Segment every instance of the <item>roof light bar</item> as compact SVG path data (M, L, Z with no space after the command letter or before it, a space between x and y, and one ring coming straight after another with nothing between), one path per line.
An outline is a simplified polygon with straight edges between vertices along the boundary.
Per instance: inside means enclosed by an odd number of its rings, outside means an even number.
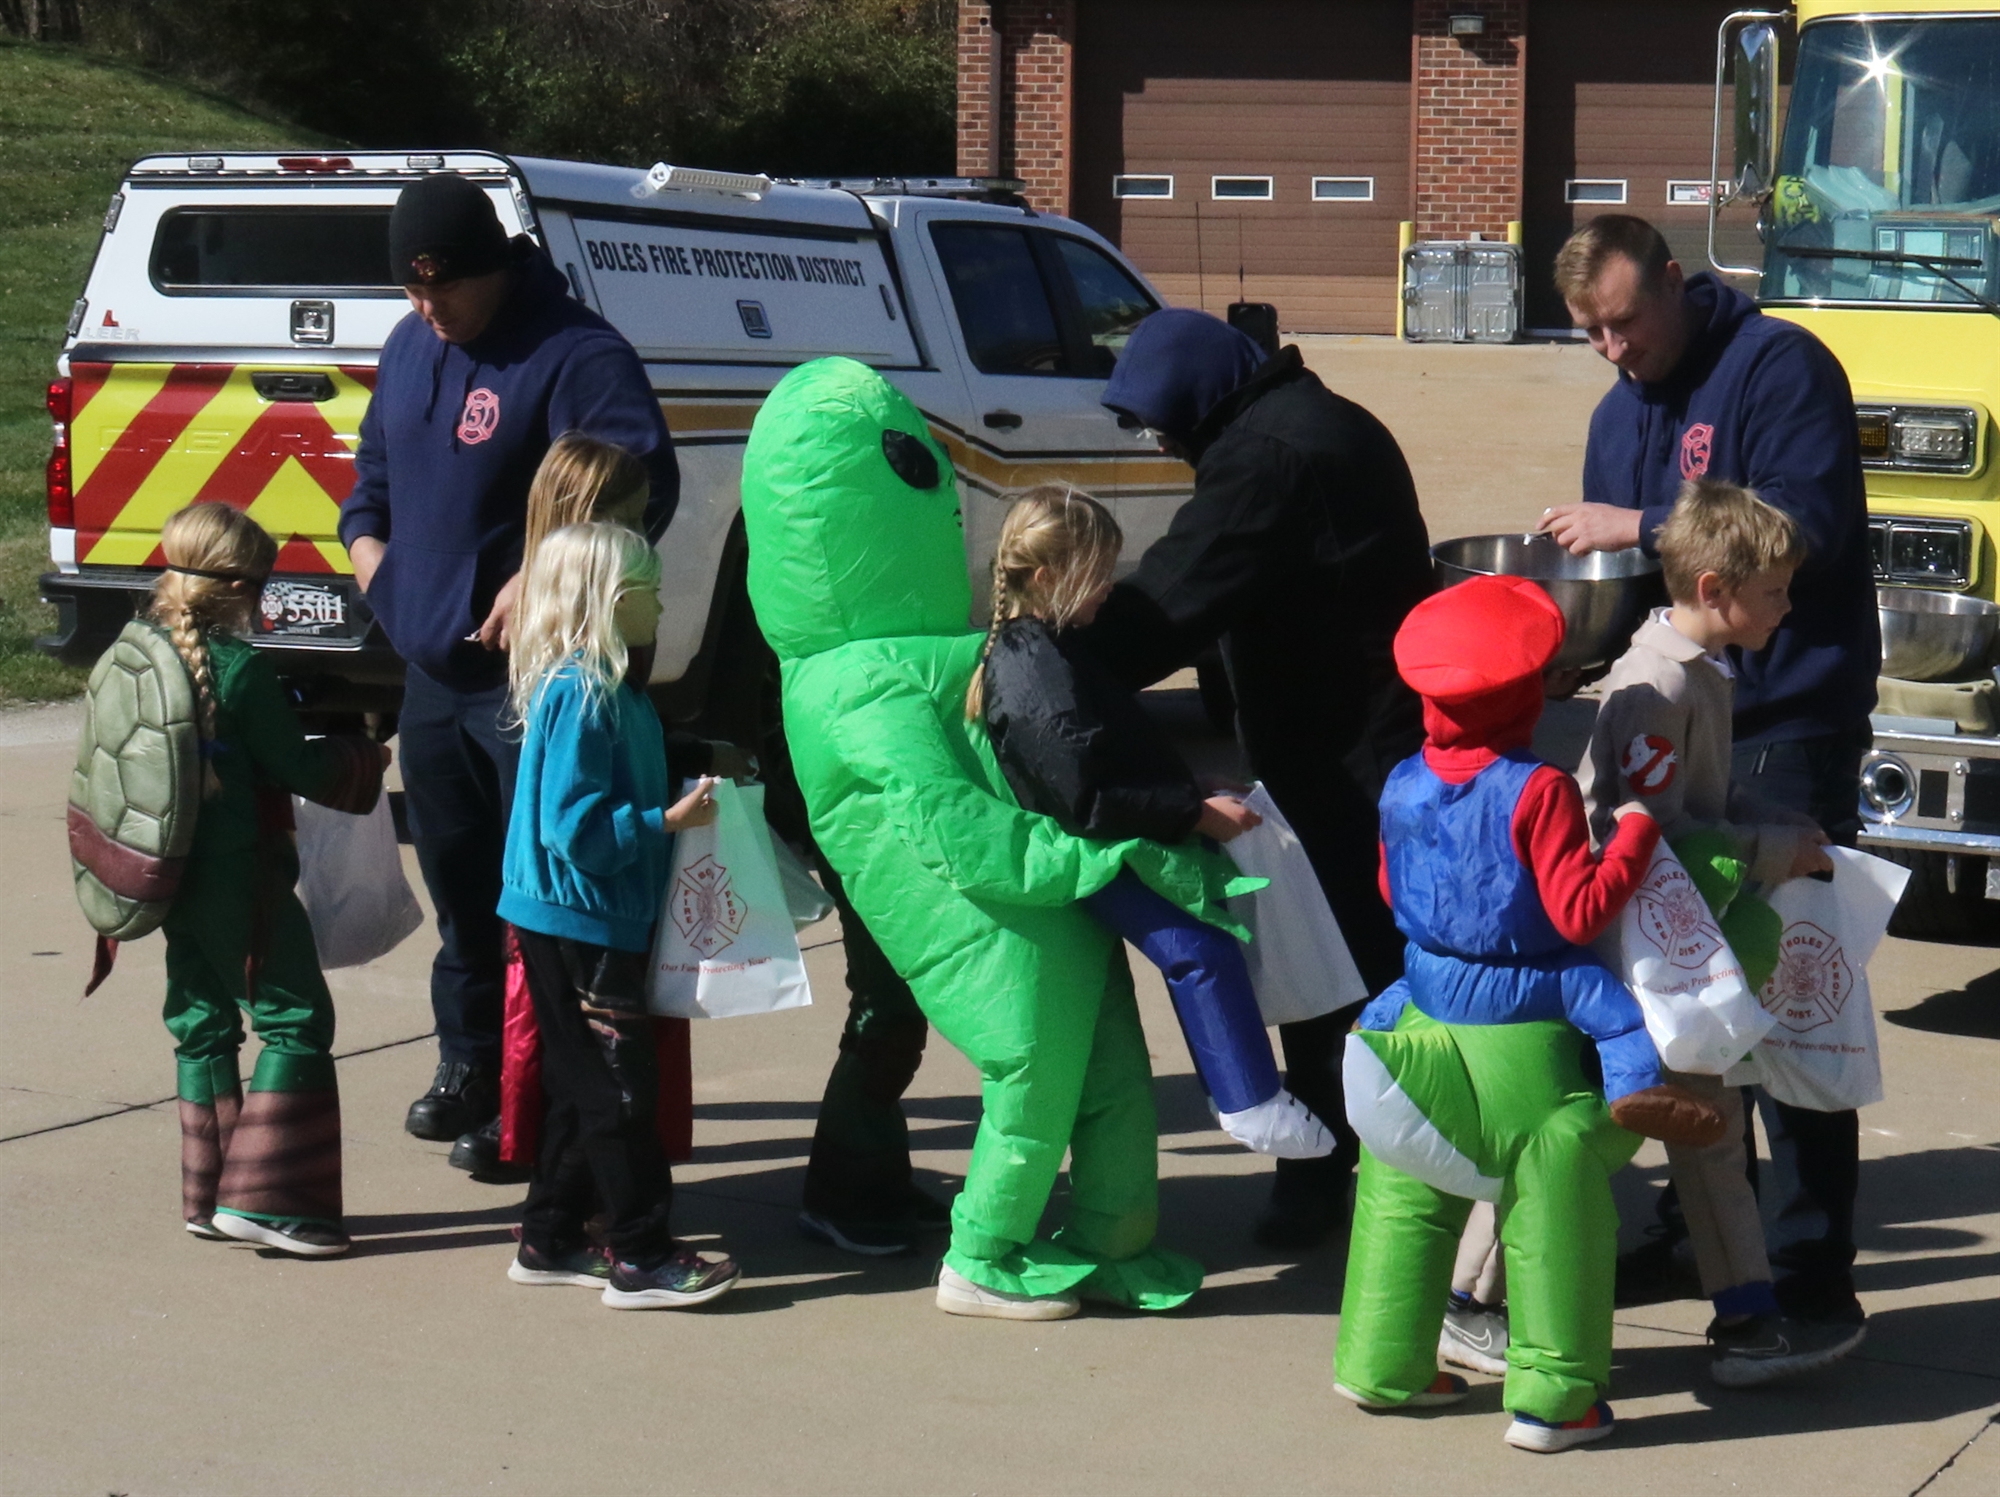
M679 167L660 161L650 169L643 180L631 189L633 198L646 200L666 191L696 191L743 197L756 201L771 189L772 179L762 174L745 174Z

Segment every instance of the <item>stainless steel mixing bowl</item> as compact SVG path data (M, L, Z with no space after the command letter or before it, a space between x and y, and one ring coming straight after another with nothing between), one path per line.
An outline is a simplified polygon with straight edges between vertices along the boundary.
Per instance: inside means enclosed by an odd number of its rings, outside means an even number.
M1623 653L1633 633L1650 609L1666 601L1659 564L1636 548L1577 556L1546 535L1503 534L1457 538L1432 547L1440 585L1450 586L1477 575L1511 575L1530 579L1547 591L1563 613L1567 627L1564 645L1552 665L1558 669L1590 669L1607 663Z
M1946 680L1979 674L2000 628L2000 606L1972 596L1909 588L1879 588L1877 595L1881 633L1882 675L1912 681Z

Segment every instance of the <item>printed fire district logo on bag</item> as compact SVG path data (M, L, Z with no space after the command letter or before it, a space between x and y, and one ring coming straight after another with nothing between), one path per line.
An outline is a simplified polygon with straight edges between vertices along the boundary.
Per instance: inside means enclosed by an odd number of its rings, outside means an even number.
M1855 988L1855 977L1839 940L1812 922L1802 921L1788 925L1781 936L1778 966L1759 999L1783 1027L1801 1033L1835 1022Z
M1673 784L1677 768L1677 753L1671 740L1658 735L1642 734L1634 737L1625 748L1621 761L1622 773L1634 791L1643 796L1661 793Z
M688 944L705 960L731 945L741 932L748 912L746 905L734 894L728 869L706 854L684 869L671 892L671 920Z
M1653 876L1633 896L1640 930L1672 966L1689 970L1701 970L1723 945L1720 931L1687 871L1676 864L1658 867Z

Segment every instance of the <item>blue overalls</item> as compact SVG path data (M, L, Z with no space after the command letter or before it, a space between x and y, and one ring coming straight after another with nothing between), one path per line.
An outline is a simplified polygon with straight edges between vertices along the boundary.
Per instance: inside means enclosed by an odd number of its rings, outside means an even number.
M1391 772L1379 808L1395 920L1408 939L1405 977L1375 999L1361 1017L1361 1028L1393 1030L1407 1001L1439 1023L1481 1025L1564 1019L1596 1043L1609 1102L1660 1083L1660 1062L1635 998L1592 952L1565 941L1547 917L1535 879L1516 854L1512 831L1517 804L1541 761L1524 750L1509 751L1464 784L1452 784L1433 772L1419 752Z

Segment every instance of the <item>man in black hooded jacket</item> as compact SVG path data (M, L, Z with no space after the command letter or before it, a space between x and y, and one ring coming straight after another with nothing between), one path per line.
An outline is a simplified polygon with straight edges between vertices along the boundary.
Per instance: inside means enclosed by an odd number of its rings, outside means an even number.
M1116 586L1087 637L1100 659L1134 688L1159 681L1218 639L1238 704L1238 729L1251 765L1301 839L1371 995L1402 976L1404 941L1378 891L1378 800L1388 772L1423 744L1421 705L1395 671L1391 645L1404 615L1434 587L1427 533L1407 464L1392 434L1364 408L1329 391L1289 345L1268 359L1247 337L1207 313L1172 308L1148 316L1130 338L1104 394L1103 404L1155 431L1163 449L1195 466L1195 490L1128 579ZM1340 1076L1341 1048L1354 1008L1280 1028L1288 1088L1339 1133L1340 1145L1325 1159L1279 1161L1271 1205L1256 1234L1266 1246L1310 1247L1339 1221L1359 1143L1347 1127Z

